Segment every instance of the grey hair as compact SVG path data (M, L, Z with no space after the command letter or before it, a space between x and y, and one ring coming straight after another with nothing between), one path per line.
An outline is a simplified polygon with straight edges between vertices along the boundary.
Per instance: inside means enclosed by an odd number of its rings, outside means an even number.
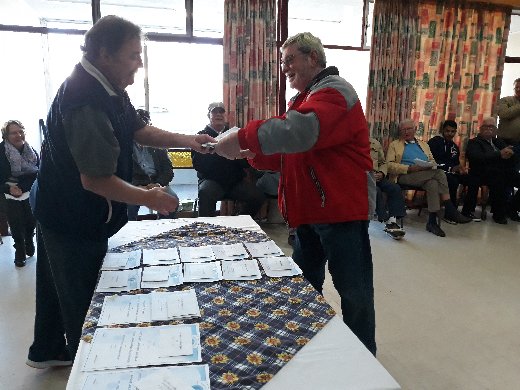
M13 125L17 125L18 126L23 130L25 130L25 128L21 122L17 120L9 120L5 122L1 129L2 138L5 140L8 137L9 133L9 126Z
M308 32L303 32L288 38L284 43L281 48L282 50L291 45L295 44L297 48L301 53L305 54L309 54L314 51L318 57L318 64L325 68L326 66L326 57L325 53L324 48L320 39Z
M141 38L142 33L140 27L129 21L120 17L112 15L107 15L96 22L84 36L84 44L80 47L88 61L95 61L100 55L101 48L105 48L110 54L115 54L128 41L135 38Z

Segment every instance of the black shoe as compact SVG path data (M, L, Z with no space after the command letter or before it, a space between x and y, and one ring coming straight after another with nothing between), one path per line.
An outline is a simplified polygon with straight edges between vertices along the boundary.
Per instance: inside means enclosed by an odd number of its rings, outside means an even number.
M467 218L470 218L472 221L477 222L481 222L482 220L482 219L475 216L474 213L468 213L462 212L461 214Z
M515 212L510 213L509 218L513 221L520 222L520 217L518 213L518 212L515 211Z
M68 353L66 354L61 354L53 359L45 360L41 361L33 360L29 358L26 361L26 365L35 368L39 369L43 369L53 367L61 367L70 366L73 364L72 359L71 360Z
M20 268L25 266L26 264L25 260L15 260L14 262L15 266Z
M505 224L504 225L508 223L506 218L503 216L496 216L494 213L492 217L495 223L501 224Z
M35 253L35 248L34 243L32 239L29 239L25 241L25 250L26 254L28 257L32 257Z
M461 224L468 223L472 221L472 219L467 217L456 211L455 213L451 214L445 213L443 220L451 224Z
M427 223L426 228L427 231L432 233L440 237L444 237L446 236L445 233L440 227L437 223Z

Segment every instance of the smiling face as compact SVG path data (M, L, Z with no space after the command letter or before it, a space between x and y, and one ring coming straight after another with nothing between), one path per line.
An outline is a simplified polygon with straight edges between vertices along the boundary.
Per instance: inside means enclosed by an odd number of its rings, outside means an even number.
M300 52L295 44L288 46L282 50L281 61L281 70L286 76L291 88L295 89L300 92L304 91L307 86L322 69L322 68L317 65L316 54L312 52L308 54Z
M496 125L494 118L488 118L484 119L481 126L480 127L479 135L483 138L487 140L491 139L495 136L497 128Z
M123 90L128 86L133 84L136 72L143 67L141 56L142 49L141 44L141 40L138 38L134 38L125 42L117 52L111 55L105 48L101 48L100 55L96 65L103 74L105 75L112 85L119 89Z

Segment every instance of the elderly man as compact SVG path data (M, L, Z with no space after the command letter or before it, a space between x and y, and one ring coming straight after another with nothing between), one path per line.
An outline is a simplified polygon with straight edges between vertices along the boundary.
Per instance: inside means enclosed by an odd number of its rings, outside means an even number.
M217 201L227 199L239 201L244 208L244 212L254 218L260 209L265 199L263 192L251 181L246 178L246 170L251 169L245 160L229 160L216 154L202 154L192 150L193 167L197 172L198 180L198 193L199 217L215 217ZM208 116L210 123L198 134L207 134L215 138L228 130L223 102L214 102L208 106Z
M426 230L440 237L445 237L445 233L440 227L438 220L438 214L441 208L441 199L445 209L444 220L452 224L469 222L472 220L460 214L450 200L449 189L445 173L440 169L436 169L436 163L427 143L415 138L416 127L413 120L408 119L399 123L399 130L400 138L392 142L389 146L387 153L388 170L390 179L401 185L419 187L426 190L429 214Z
M406 234L402 226L402 219L406 214L405 204L401 189L399 185L390 181L386 178L387 174L387 164L381 144L375 138L370 138L371 156L373 163L373 170L376 181L377 189L377 194L376 211L379 221L385 222L385 226L384 231L390 235L394 239L399 240ZM384 193L386 196L386 202L383 196Z
M507 145L520 145L520 77L514 81L514 96L508 96L500 99L497 104L497 113L500 119L497 135L504 140Z
M343 320L371 352L376 354L372 259L368 229L368 216L372 215L375 196L375 183L372 173L368 129L361 105L353 87L340 76L337 67L327 67L324 49L320 40L309 33L301 33L287 39L281 49L281 69L291 85L299 93L290 101L288 110L283 116L249 122L245 127L218 142L216 152L229 158L249 155L251 165L263 170L281 171L278 200L282 213L291 227L297 227L293 258L313 286L321 293L325 277L325 266L328 260L333 283L340 295Z
M496 137L496 121L494 117L486 117L483 121L477 136L469 141L466 150L466 156L469 162L470 175L476 178L478 184L468 187L468 192L462 213L472 213L476 205L479 185L488 185L493 219L497 224L507 224L506 214L514 221L520 221L518 214L520 207L520 195L518 191L508 204L507 195L507 189L520 184L519 172L515 172L513 160L514 152L512 146L508 146L502 139Z
M127 221L126 203L144 205L165 214L176 209L178 201L161 187L146 189L130 185L132 169L132 147L134 139L143 145L170 147L188 147L204 153L204 144L215 140L207 135L184 135L173 133L147 125L140 119L130 101L125 88L133 83L135 74L141 66L141 29L136 25L117 16L106 16L98 21L85 35L84 56L61 86L51 106L47 119L48 128L45 132L40 170L31 192L31 202L38 224L37 242L36 305L34 338L26 364L36 368L71 365L79 344L83 322L91 301L101 265L107 251L108 238L117 232Z

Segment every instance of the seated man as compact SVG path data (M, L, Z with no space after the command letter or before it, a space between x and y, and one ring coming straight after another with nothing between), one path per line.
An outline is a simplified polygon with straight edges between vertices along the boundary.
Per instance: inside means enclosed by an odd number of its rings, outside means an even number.
M445 171L448 184L451 202L457 207L457 196L458 188L461 184L467 186L476 184L469 181L474 179L468 175L468 171L464 163L460 162L460 151L458 145L453 140L457 131L457 122L450 120L445 120L441 126L440 135L431 138L428 142L431 152L436 162L441 165L438 167ZM471 218L475 221L480 221L480 219L476 218L472 212L465 216Z
M265 197L255 184L246 179L246 170L250 167L245 159L229 160L216 154L202 154L192 151L193 166L197 173L198 178L199 216L204 217L215 216L217 200L230 199L242 202L245 206L245 212L254 217L263 204ZM210 103L208 110L208 115L210 122L199 134L208 134L215 137L227 130L224 105L220 102Z
M474 212L476 204L479 185L487 184L489 188L491 208L493 215L493 219L497 224L507 224L506 214L514 221L520 221L518 214L520 207L520 194L518 190L508 206L507 197L507 188L520 185L519 174L514 169L514 163L513 159L514 153L512 146L507 146L503 140L496 137L496 120L492 117L486 117L483 121L478 134L475 138L469 140L466 150L466 156L469 162L469 174L477 179L477 184L469 187L462 213L469 214Z
M150 189L155 187L168 186L174 175L173 168L166 149L155 148L151 147L144 147L134 141L132 160L133 160L133 168L132 185ZM128 220L133 221L137 220L137 216L141 205L127 205ZM149 112L141 109L135 110L147 125L151 125L150 116ZM174 218L175 212L169 214L166 218Z
M437 215L441 207L440 198L445 208L444 218L453 222L460 223L466 223L472 220L460 214L450 200L449 189L444 171L427 166L417 164L417 159L426 162L435 163L434 159L427 143L421 140L415 138L416 127L414 122L410 119L402 121L399 125L400 138L392 142L389 146L387 153L388 170L390 179L399 184L403 185L420 187L426 191L428 204L429 218L426 226L426 230L440 237L445 237L445 232L440 228Z
M406 214L405 204L400 186L386 179L387 171L387 165L381 144L375 138L370 138L371 156L373 163L373 169L376 180L377 190L376 212L378 217L378 220L385 223L384 231L388 233L393 239L401 239L405 234L401 220ZM387 197L386 203L383 197L383 192ZM401 222L399 225L398 220Z

